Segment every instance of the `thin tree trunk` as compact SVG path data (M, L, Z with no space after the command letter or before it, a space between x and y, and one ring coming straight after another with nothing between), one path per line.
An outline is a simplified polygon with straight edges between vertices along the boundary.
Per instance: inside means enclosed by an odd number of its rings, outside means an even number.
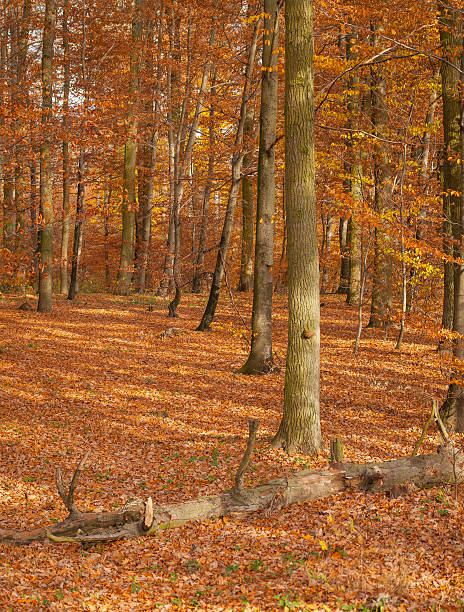
M129 89L129 101L126 119L127 125L127 135L125 144L123 182L122 228L120 261L117 278L116 293L120 295L129 295L132 278L134 258L135 219L137 203L136 189L137 132L138 127L137 104L140 92L141 49L145 0L135 0L132 24Z
M104 249L105 271L105 284L107 291L111 291L111 277L109 259L109 237L110 233L109 226L109 215L111 199L111 189L105 184L104 193L103 220L104 220Z
M45 7L45 17L43 33L42 60L42 126L43 132L40 150L40 207L41 211L40 230L40 263L38 311L46 313L52 311L53 269L53 188L52 165L52 146L50 130L52 121L53 83L53 59L56 17L56 0L46 0Z
M288 243L289 297L288 332L288 346L285 379L283 417L278 431L272 443L272 447L282 447L290 454L301 452L311 454L317 454L322 446L320 419L320 320L319 275L316 192L315 186L314 117L313 49L313 10L312 1L286 0L285 7L286 36L285 45L286 66L285 71L285 179Z
M69 0L64 0L63 5L62 27L63 39L63 77L64 81L63 88L63 126L64 136L62 144L63 169L62 198L62 223L61 246L60 277L60 293L65 296L68 292L68 252L70 229L70 167L68 122L70 84L69 43L68 15L69 7Z
M206 249L207 231L214 170L215 154L215 145L216 137L214 116L215 110L216 83L217 71L215 68L211 81L211 94L209 120L209 141L208 164L208 172L203 195L201 221L197 251L194 266L194 272L192 284L192 292L197 294L200 293L204 284L204 260Z
M248 55L242 97L240 113L233 150L231 174L232 176L228 199L219 248L208 301L201 321L196 331L209 331L214 317L218 302L227 258L227 253L234 220L234 212L239 190L241 177L241 171L243 160L243 153L240 149L242 144L248 103L250 93L252 76L256 53L258 36L258 28L259 22L256 22L254 29L251 42L248 48Z
M253 193L253 183L250 177L246 173L250 168L253 162L253 150L244 154L243 164L245 173L242 179L242 241L240 277L238 291L243 292L249 292L253 286L253 256L254 234L254 216ZM252 109L248 109L244 132L244 137L252 149L254 144L251 139L254 131L254 113Z
M78 183L76 209L76 217L74 231L71 276L68 294L68 299L73 300L80 289L78 283L79 279L79 269L81 257L83 236L83 229L85 217L85 185L84 181L85 167L85 159L86 155L85 150L81 150L79 158L78 171Z
M252 331L250 353L246 362L239 371L244 374L262 374L272 371L274 364L272 345L272 308L273 286L274 250L275 175L276 124L278 97L278 75L277 66L278 62L279 22L281 7L281 0L264 0L264 29L263 42L259 146L255 254L253 288Z
M156 60L157 68L155 89L153 97L147 105L147 112L152 117L145 131L148 138L150 127L152 132L147 143L142 148L142 168L139 173L139 218L136 249L136 283L137 291L141 293L145 292L149 251L151 232L155 171L158 143L158 136L160 105L160 94L162 79L162 70L161 53L163 41L164 7L164 1L161 0L159 12L159 21L157 33L157 55ZM152 77L154 61L151 53L145 61L145 70ZM148 41L153 35L153 24L149 26L147 36ZM152 86L150 78L147 87Z
M324 219L324 234L323 247L321 251L322 266L321 279L321 294L328 293L329 291L328 285L329 279L330 255L331 255L332 247L333 230L335 221L329 211Z
M387 87L385 73L385 68L379 65L371 68L371 81L372 121L375 133L378 137L375 143L374 158L374 179L375 185L374 208L379 217L391 206L392 184L391 180L392 176L389 147L384 138L387 131L389 118L386 102ZM375 250L371 307L371 314L368 327L375 328L389 328L392 306L392 292L391 287L392 265L390 252L391 242L389 235L383 227L378 226L375 232ZM373 45L376 46L376 38L377 26L373 23L371 26Z
M348 239L348 227L349 217L341 217L339 225L339 240L341 260L340 261L340 277L339 286L337 290L337 294L347 295L349 285L349 276L350 268Z

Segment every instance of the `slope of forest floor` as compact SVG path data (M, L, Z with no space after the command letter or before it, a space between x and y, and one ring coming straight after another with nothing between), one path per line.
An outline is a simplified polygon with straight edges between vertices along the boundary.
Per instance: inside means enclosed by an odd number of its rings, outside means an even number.
M91 453L75 494L80 509L113 509L131 498L152 496L155 505L220 492L230 487L245 447L250 417L261 420L257 446L246 481L247 486L306 467L319 469L328 465L328 450L319 457L288 456L267 446L281 419L286 341L286 305L283 297L276 298L274 322L275 348L282 371L265 377L245 377L235 373L247 356L244 320L249 321L251 297L237 297L235 308L225 296L211 334L195 333L206 297L185 295L176 321L167 318L167 301L149 296L124 298L86 294L72 303L56 297L51 316L19 311L20 296L4 296L0 302L0 528L31 528L50 524L65 517L54 483L55 466L62 463L67 477L87 450ZM463 490L456 504L451 486L438 489L413 491L409 496L390 500L385 495L350 491L333 497L242 520L211 521L166 531L155 537L100 545L84 550L77 544L35 544L26 548L0 547L0 609L5 610L211 610L464 610ZM410 454L428 417L433 397L444 397L446 384L436 347L436 330L409 330L401 351L394 351L394 340L375 330L364 330L358 359L352 353L358 313L344 305L340 296L327 296L322 307L322 424L325 441L341 436L347 461L384 460ZM434 430L419 452L433 452L440 440ZM162 339L161 333L174 325L182 334Z

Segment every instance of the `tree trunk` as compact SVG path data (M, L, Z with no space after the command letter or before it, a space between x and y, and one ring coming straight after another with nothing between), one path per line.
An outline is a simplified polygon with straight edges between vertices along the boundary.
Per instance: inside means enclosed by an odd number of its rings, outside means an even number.
M335 221L330 212L328 212L323 219L324 235L321 253L322 266L321 279L321 294L329 293L328 283L329 285L329 279L330 257L332 249L332 244L334 221Z
M103 209L104 221L104 249L105 271L105 285L107 291L111 291L111 277L109 261L109 233L110 235L109 226L109 215L111 199L111 189L105 184L104 197L104 205Z
M73 300L78 292L79 269L82 249L83 233L83 229L85 217L85 185L84 181L85 165L85 150L81 150L78 167L78 183L76 209L76 217L74 231L71 276L68 294L68 299Z
M279 0L264 0L264 24L261 91L260 130L258 162L258 175L255 254L253 288L252 326L251 347L249 357L240 370L244 375L264 374L273 370L274 363L272 344L272 309L274 254L275 173L276 122L278 98L278 77L277 66L278 62L279 22L281 6Z
M209 215L210 203L214 170L215 154L215 140L216 138L214 116L215 112L214 105L214 100L216 93L216 80L217 72L215 69L211 81L211 94L209 118L209 141L208 164L208 172L203 194L201 218L201 224L199 234L197 251L194 266L194 272L192 284L192 292L197 294L200 293L204 284L204 260L206 249L207 232Z
M151 496L146 502L140 499L130 500L118 511L95 513L81 513L73 503L74 487L67 494L61 481L61 472L57 472L57 483L61 496L69 512L68 518L60 523L29 531L0 530L0 544L25 545L35 542L49 540L53 542L90 544L155 535L164 530L179 527L193 521L209 520L226 516L241 518L260 512L276 512L295 503L302 503L330 496L349 489L375 493L381 491L393 494L407 490L407 483L422 488L454 483L457 487L464 479L464 461L451 446L440 446L436 455L418 455L385 462L373 462L365 464L347 463L334 463L329 468L319 471L305 470L275 479L252 488L244 488L239 476L240 468L246 469L250 459L252 449L249 445L235 480L235 485L225 493L154 507Z
M69 0L64 0L63 7L62 25L63 45L63 77L64 81L63 90L63 127L64 135L62 145L63 166L62 199L62 211L63 215L62 220L61 249L60 274L60 293L67 296L68 290L68 250L70 230L70 166L68 122L70 84L69 41L68 15L69 7Z
M459 175L460 183L457 200L453 202L454 214L454 225L453 230L455 257L457 261L454 264L454 290L453 329L455 336L453 343L454 360L452 377L453 381L449 386L447 398L440 411L444 422L458 433L464 433L464 344L463 340L464 330L464 101L463 94L464 80L463 76L464 64L463 33L462 21L459 25L459 44L461 56L459 84L461 91L457 89L455 94L459 101L459 155L456 164L459 168Z
M339 228L339 239L341 260L340 263L340 279L339 286L337 290L337 294L345 295L348 293L349 283L350 261L349 263L349 251L347 237L348 239L348 225L349 217L344 217L340 219Z
M244 134L246 140L249 145L251 150L246 153L243 158L244 174L242 181L242 235L241 258L240 277L238 291L243 292L249 292L253 286L253 256L254 234L254 220L253 183L250 177L246 174L251 168L253 161L253 152L254 144L252 137L254 130L254 113L252 109L248 109L247 116L245 123Z
M444 294L442 324L445 329L452 329L453 325L454 297L454 266L452 260L454 254L453 241L453 220L456 216L456 209L460 204L461 179L459 162L460 122L459 81L458 58L462 45L462 27L458 22L461 18L458 12L452 9L445 3L439 0L438 4L440 12L439 22L440 34L440 39L444 60L441 65L443 109L444 146L443 159L443 210L444 214L443 233L443 250L448 259L444 261Z
M39 289L38 312L51 312L52 308L53 273L53 188L52 165L52 146L50 130L52 121L53 83L53 61L56 18L56 0L46 0L45 9L45 17L43 33L42 60L42 126L43 132L40 150L40 208L41 212L40 235L40 246Z
M284 413L279 429L272 443L273 447L282 447L290 454L300 452L310 454L317 454L322 448L319 399L320 381L320 319L317 213L315 185L314 114L313 51L313 7L310 1L302 3L298 0L286 0L285 9L286 30L285 53L286 58L285 121L285 180L288 245L289 310L288 343L284 395Z
M391 208L392 185L391 181L392 175L389 146L385 139L389 120L386 102L387 87L385 75L385 68L380 65L371 68L371 103L374 132L378 137L375 142L374 149L374 181L375 185L374 206L376 212L381 219L383 212ZM381 328L388 327L390 320L393 300L391 287L392 267L391 256L389 252L391 248L391 240L385 228L380 225L375 229L375 248L371 310L370 320L368 326L372 328ZM377 26L372 23L371 28L374 47L376 44L376 34Z
M136 186L137 131L138 127L137 105L140 89L141 47L142 41L145 0L135 0L132 23L129 92L129 102L126 120L127 124L127 135L125 145L123 181L122 224L121 250L116 289L116 294L123 295L129 295L132 278L134 258L135 218L137 205Z
M209 331L214 317L218 302L225 269L228 248L234 220L234 212L240 186L241 170L243 159L243 153L240 149L242 144L248 103L250 92L252 75L256 53L258 34L258 24L255 24L252 39L248 49L248 54L239 120L233 149L232 164L231 172L232 176L228 199L219 248L208 301L201 321L196 331Z

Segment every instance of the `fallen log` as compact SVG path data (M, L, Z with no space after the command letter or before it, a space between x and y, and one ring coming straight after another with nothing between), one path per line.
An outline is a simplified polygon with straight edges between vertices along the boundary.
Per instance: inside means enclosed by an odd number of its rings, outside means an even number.
M385 462L361 464L351 463L332 463L329 468L321 471L306 470L275 479L250 489L243 488L243 475L250 462L258 423L254 420L250 425L250 436L245 454L237 473L235 485L224 493L168 505L154 505L151 497L145 502L139 499L129 501L118 512L81 512L76 508L73 497L79 471L82 466L83 460L79 464L66 494L61 477L61 468L57 469L57 484L60 495L70 514L63 522L31 531L0 530L0 543L20 545L48 539L54 542L73 542L90 545L95 543L150 535L194 521L231 516L241 517L258 512L271 513L292 504L327 497L350 488L357 488L366 491L398 491L398 485L411 484L421 487L449 484L457 485L464 480L464 457L450 444L438 447L437 454L406 457Z

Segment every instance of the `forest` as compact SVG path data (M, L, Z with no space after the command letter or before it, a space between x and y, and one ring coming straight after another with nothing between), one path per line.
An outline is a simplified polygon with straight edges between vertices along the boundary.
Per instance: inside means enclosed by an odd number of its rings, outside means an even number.
M464 1L223 0L0 0L0 609L5 610L139 610L464 611Z

